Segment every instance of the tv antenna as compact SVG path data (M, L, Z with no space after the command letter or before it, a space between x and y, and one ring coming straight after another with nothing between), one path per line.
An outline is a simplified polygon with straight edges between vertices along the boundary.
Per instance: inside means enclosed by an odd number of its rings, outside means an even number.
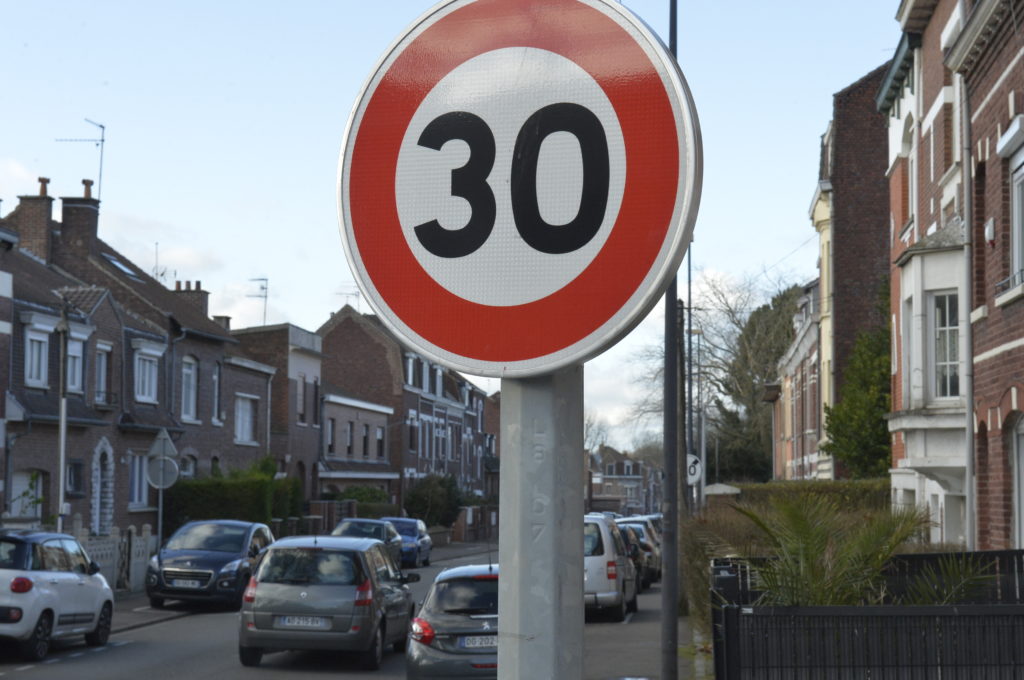
M87 118L83 119L88 123L99 128L100 134L98 139L94 138L90 139L84 138L60 138L55 140L59 142L88 142L93 143L100 149L99 170L97 188L97 200L101 199L103 162L103 158L105 139L105 125L93 121Z
M265 327L266 323L267 302L269 285L268 282L268 278L263 277L261 278L252 278L248 280L259 283L259 293L247 295L247 297L262 298L263 300L263 324Z
M155 262L152 274L154 278L161 282L165 282L167 274L167 266L161 267L159 261L159 242L155 242Z
M348 286L343 286L336 294L344 297L347 305L353 298L355 301L355 307L357 311L361 312L360 306L360 302L362 295L358 287L354 285L350 285Z

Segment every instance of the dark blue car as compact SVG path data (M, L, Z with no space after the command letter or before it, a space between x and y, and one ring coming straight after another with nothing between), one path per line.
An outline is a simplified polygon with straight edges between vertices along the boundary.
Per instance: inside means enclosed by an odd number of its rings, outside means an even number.
M418 519L397 517L385 517L381 519L392 522L402 539L402 546L401 553L403 566L418 567L422 565L426 566L430 565L430 558L432 547L432 540L423 521Z
M215 602L234 608L239 607L253 569L254 558L275 539L269 529L264 524L232 520L191 521L178 529L151 560L147 570L146 591L152 607L162 608L166 599Z

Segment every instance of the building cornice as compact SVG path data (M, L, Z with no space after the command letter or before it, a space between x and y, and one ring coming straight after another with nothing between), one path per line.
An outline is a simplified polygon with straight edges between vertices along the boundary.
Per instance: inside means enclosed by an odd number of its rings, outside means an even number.
M964 28L944 59L946 66L954 72L965 73L972 69L1007 12L1008 4L1007 0L980 0L968 17Z

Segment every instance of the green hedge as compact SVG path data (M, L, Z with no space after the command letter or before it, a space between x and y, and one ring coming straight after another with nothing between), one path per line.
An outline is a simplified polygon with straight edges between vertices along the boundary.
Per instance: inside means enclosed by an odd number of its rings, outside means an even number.
M764 483L742 483L734 485L742 491L737 500L745 505L768 505L774 497L810 494L833 498L841 507L873 509L884 509L891 506L891 484L888 478L859 480L797 480L775 481Z
M303 499L299 482L295 479L275 479L256 475L229 478L215 477L180 481L164 492L165 534L169 536L176 529L188 521L202 519L233 519L256 522L269 523L272 517L301 516L303 506Z
M359 517L367 518L394 517L400 516L397 504L385 503L378 503L358 502L356 506L356 512Z

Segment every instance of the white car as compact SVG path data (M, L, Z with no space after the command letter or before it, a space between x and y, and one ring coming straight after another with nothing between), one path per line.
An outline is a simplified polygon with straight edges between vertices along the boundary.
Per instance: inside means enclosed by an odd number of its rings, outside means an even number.
M95 562L91 561L78 541L66 534L27 530L0 530L0 637L16 640L23 655L29 660L38 661L48 654L52 640L83 635L89 646L105 646L110 634L114 599L112 590Z
M614 621L622 621L627 613L637 611L637 597L640 580L619 529L615 522L600 514L585 514L583 543L584 555L584 602L587 610L609 612Z

